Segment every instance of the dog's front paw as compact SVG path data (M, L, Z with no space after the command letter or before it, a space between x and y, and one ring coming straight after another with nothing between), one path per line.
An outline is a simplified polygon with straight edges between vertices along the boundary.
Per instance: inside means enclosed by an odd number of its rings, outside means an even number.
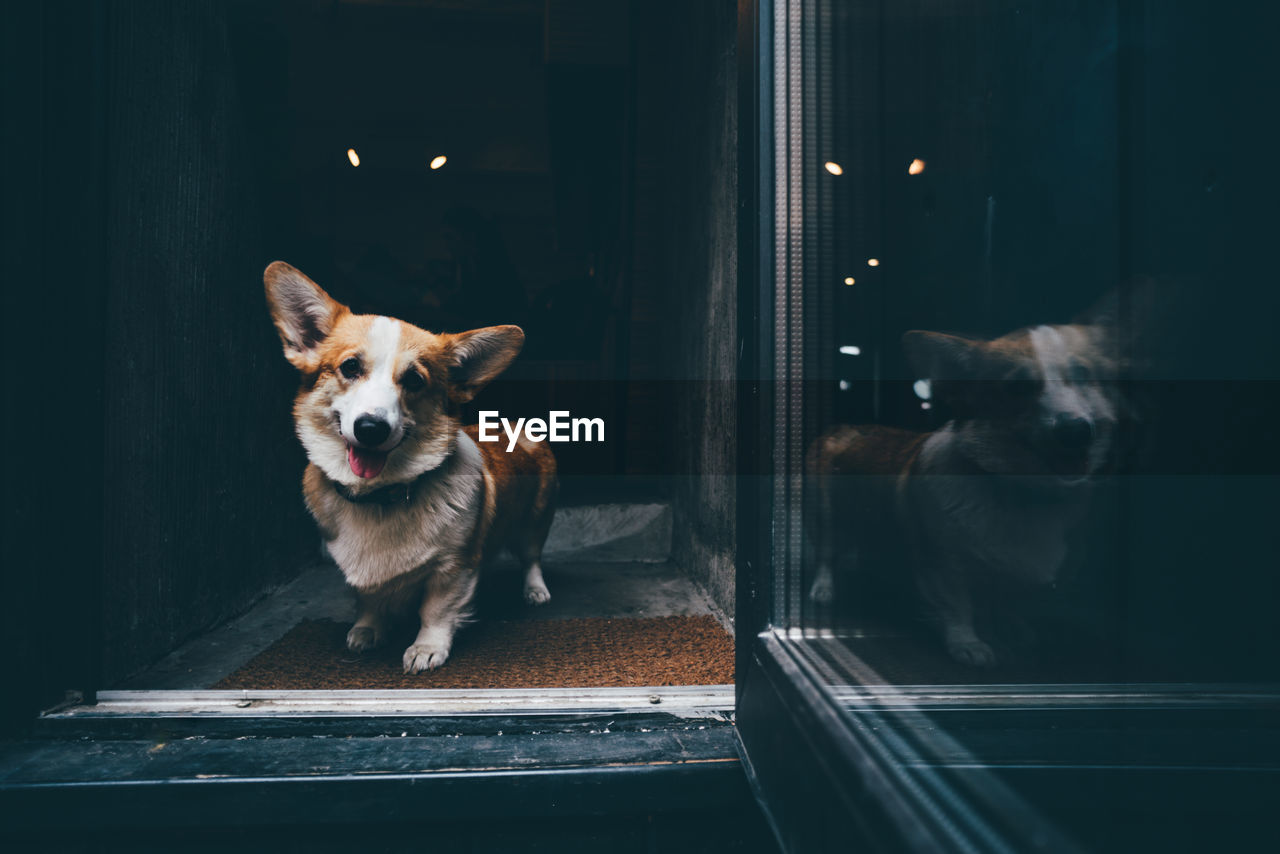
M403 658L403 669L406 674L418 673L440 667L447 659L449 652L448 647L442 647L425 644L414 644L406 649Z
M524 599L530 604L536 605L543 604L549 601L551 597L548 589L543 581L539 580L526 583L524 589Z
M967 640L950 640L947 645L948 652L955 661L968 666L984 668L994 666L996 659L994 652L988 644L975 638Z
M352 627L348 633L346 641L348 649L355 652L363 652L374 648L380 644L381 638L376 628L372 626L362 626L358 625Z
M821 604L826 604L831 602L834 595L832 579L830 573L821 573L815 579L810 589L809 594L811 600L816 603Z

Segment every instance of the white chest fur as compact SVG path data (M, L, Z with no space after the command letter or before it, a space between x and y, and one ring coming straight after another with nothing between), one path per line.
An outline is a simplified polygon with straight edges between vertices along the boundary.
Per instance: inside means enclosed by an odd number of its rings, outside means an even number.
M329 552L353 587L369 592L394 581L403 581L406 574L429 571L457 560L464 553L482 512L484 467L480 453L471 439L459 430L453 453L440 468L425 475L414 491L412 501L402 505L357 504L344 500L331 489L308 497L308 503L321 526L335 536L327 543Z

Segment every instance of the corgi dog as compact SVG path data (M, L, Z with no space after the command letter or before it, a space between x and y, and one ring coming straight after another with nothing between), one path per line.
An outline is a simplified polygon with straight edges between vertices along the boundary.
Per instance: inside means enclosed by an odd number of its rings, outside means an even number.
M932 433L881 426L838 426L811 443L805 462L809 490L808 537L817 568L809 597L818 603L832 600L837 559L851 556L855 569L867 569L867 558L910 566L916 588L940 629L947 650L953 659L971 666L993 666L996 653L975 631L973 585L982 572L1033 585L1052 583L1067 554L1067 533L1086 513L1092 483L1112 458L1119 406L1110 381L1115 369L1106 327L1098 324L1029 327L989 341L927 331L907 331L902 342L913 368L930 380L931 394L955 416Z
M555 458L547 446L522 439L509 450L495 443L477 444L475 428L460 426L459 409L516 359L525 337L517 326L497 326L453 334L434 334L393 318L353 314L297 269L278 260L266 268L264 278L268 306L288 360L302 375L293 409L296 431L310 461L303 477L304 498L331 555L358 596L358 616L347 636L347 647L359 653L385 641L389 620L416 610L421 627L403 656L404 672L415 673L440 667L447 660L456 630L467 620L481 565L503 546L523 563L525 600L536 605L550 600L539 562L552 519L557 486Z

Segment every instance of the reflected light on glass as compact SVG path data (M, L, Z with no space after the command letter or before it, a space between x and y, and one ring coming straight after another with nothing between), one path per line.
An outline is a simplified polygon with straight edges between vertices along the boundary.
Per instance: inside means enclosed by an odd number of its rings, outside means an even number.
M431 160L430 165L430 169L437 170L446 164L448 158L444 155L438 155Z
M876 267L880 266L881 261L877 258L869 258L867 261L867 265L870 267Z
M843 174L843 169L839 164L832 161L827 161L824 165L826 171L833 175L838 176Z
M846 277L843 281L846 286L850 286L854 285L856 281L854 277Z
M853 345L846 345L838 347L841 354L855 356L860 355L861 351L860 347Z
M928 400L921 403L921 410L927 410L931 409L931 404Z
M910 163L908 170L908 175L919 175L925 170L926 162L917 158Z
M360 159L354 148L349 148L347 151L347 156L352 166L357 168L360 164Z
M851 385L848 380L839 380L839 389L842 391L846 391L850 389Z
M917 379L913 385L913 390L917 397L923 400L930 400L932 393L930 379Z

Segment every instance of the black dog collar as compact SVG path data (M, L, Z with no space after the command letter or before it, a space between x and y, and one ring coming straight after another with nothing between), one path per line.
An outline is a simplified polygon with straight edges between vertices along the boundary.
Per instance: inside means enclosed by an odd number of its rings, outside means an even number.
M362 493L355 493L343 484L335 481L331 481L332 486L339 496L349 502L357 504L374 504L382 506L406 505L411 502L414 490L422 476L411 481L399 483Z

